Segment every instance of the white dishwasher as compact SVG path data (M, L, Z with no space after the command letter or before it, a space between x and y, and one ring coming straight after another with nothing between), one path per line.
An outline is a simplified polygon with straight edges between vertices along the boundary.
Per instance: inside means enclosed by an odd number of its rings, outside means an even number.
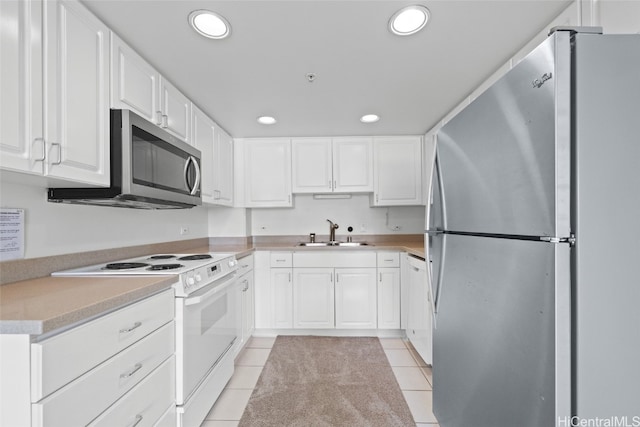
M407 256L408 264L407 272L408 278L408 310L406 334L409 340L425 362L430 365L432 364L432 305L430 293L425 260L409 255Z

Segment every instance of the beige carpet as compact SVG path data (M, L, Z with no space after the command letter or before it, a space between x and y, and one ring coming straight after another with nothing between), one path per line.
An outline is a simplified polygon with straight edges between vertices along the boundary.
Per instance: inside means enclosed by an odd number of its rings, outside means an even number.
M238 426L385 426L416 426L414 421L380 343L377 338L279 336L276 340L268 359Z

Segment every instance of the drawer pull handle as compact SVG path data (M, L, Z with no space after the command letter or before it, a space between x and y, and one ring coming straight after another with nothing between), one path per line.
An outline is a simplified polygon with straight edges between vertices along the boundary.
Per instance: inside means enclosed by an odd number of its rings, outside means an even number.
M135 373L141 369L143 365L141 363L137 363L132 370L126 373L121 374L120 377L121 379L125 379L130 377L134 375Z
M133 331L138 328L142 325L142 322L135 322L135 323L132 327L128 328L121 329L119 332L122 333L128 333Z
M136 415L135 421L132 425L131 427L135 427L142 421L143 417L144 416L137 414L139 415Z
M395 260L393 259L384 259L384 262L392 262Z

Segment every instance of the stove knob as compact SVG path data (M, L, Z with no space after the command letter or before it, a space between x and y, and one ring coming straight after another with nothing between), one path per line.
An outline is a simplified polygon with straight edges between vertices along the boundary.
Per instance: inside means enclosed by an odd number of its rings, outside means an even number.
M195 281L198 282L202 281L202 278L200 274L196 274L195 277Z
M235 260L229 260L228 263L229 267L233 268L237 263L237 261Z
M195 284L195 280L194 277L188 277L186 281L188 286L191 286Z

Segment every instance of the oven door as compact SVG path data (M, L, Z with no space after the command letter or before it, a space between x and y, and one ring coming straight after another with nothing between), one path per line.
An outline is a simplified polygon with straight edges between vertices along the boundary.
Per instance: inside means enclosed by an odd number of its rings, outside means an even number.
M176 298L176 351L177 373L177 389L176 400L178 405L184 404L199 384L213 368L221 357L230 349L237 337L236 320L238 314L236 309L238 297L236 274L234 273L201 289L185 298Z

